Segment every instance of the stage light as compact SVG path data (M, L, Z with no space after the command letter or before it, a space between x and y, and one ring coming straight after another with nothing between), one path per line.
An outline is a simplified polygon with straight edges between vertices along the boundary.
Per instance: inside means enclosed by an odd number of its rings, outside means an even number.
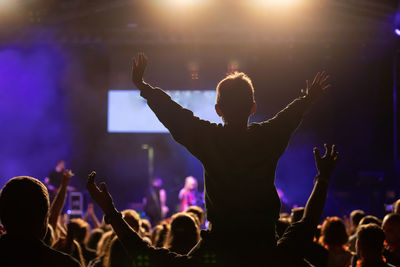
M400 36L400 28L396 28L395 30L395 34L399 36Z
M201 0L170 0L169 2L174 5L177 6L189 6L196 5L202 2L205 2Z
M254 0L256 4L262 5L275 6L287 6L296 4L300 1L298 0Z

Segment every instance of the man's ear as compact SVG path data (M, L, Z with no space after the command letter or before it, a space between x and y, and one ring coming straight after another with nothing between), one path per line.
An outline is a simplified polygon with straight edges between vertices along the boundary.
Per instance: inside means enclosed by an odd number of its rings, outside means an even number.
M217 114L219 117L223 117L223 115L222 111L217 103L216 105L215 103L215 110Z
M250 116L254 114L256 110L257 105L256 104L254 101L251 107L250 114Z

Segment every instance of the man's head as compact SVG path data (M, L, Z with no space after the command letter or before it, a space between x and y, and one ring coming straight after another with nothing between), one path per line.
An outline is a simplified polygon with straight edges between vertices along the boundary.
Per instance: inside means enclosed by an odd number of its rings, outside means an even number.
M90 228L89 224L85 221L79 218L75 218L77 219L71 219L69 223L68 224L68 231L77 242L81 244L84 243L85 240L88 235Z
M141 220L140 217L136 211L131 209L127 209L121 212L125 221L138 233L139 233L140 228L141 224Z
M367 260L371 258L378 258L381 256L385 239L385 235L382 229L377 225L373 223L363 225L359 225L357 233L357 239L356 244L357 254L363 259Z
M398 199L394 204L394 213L399 214L400 214L400 199Z
M348 235L347 235L345 226L342 220L338 217L328 217L324 222L322 226L321 233L321 240L323 244L330 247L335 246L342 246L347 243L348 239Z
M61 170L65 169L65 161L63 160L59 160L57 163L56 168L57 170Z
M397 249L400 249L400 215L392 213L385 216L382 225L382 227L386 237L386 241L388 245Z
M367 216L366 215L364 211L359 209L357 210L353 210L350 214L350 218L352 226L352 227L356 228L363 217Z
M185 178L185 188L189 190L193 190L197 189L197 185L198 186L196 178L192 176L189 176Z
M152 180L152 185L155 187L162 187L162 183L163 183L161 178L157 177L154 177Z
M49 196L46 187L38 180L34 178L25 176L21 176L10 179L0 192L0 219L8 234L21 235L28 237L33 237L41 239L45 236L47 229L49 205Z
M241 122L248 119L255 112L256 106L254 98L254 89L250 78L245 74L241 72L236 72L228 76L220 81L216 88L217 92L217 96L215 108L218 115L222 117L225 123L233 123Z

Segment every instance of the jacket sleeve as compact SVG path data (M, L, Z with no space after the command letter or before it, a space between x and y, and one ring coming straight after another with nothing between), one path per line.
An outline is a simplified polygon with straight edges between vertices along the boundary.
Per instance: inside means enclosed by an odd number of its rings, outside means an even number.
M195 146L202 141L207 135L207 133L217 124L204 120L202 120L194 115L192 111L184 108L176 102L171 99L171 97L159 88L154 88L147 84L145 85L141 92L141 96L147 100L147 104L155 114L159 120L169 131L175 140L186 147L191 153Z
M308 109L310 105L310 101L305 97L299 97L293 101L282 110L279 112L272 118L260 124L264 132L269 139L274 141L273 142L276 147L279 156L283 153L287 146L289 141L292 134L297 128L301 122L304 115Z

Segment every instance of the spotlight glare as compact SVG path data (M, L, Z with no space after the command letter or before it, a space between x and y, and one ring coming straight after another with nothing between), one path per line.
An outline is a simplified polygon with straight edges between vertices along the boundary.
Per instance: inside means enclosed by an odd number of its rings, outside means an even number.
M400 29L398 28L395 29L395 34L399 36L400 36Z
M200 0L170 0L170 1L173 5L180 6L187 6L199 4Z
M278 6L284 6L296 4L300 0L255 0L256 3L261 5Z

